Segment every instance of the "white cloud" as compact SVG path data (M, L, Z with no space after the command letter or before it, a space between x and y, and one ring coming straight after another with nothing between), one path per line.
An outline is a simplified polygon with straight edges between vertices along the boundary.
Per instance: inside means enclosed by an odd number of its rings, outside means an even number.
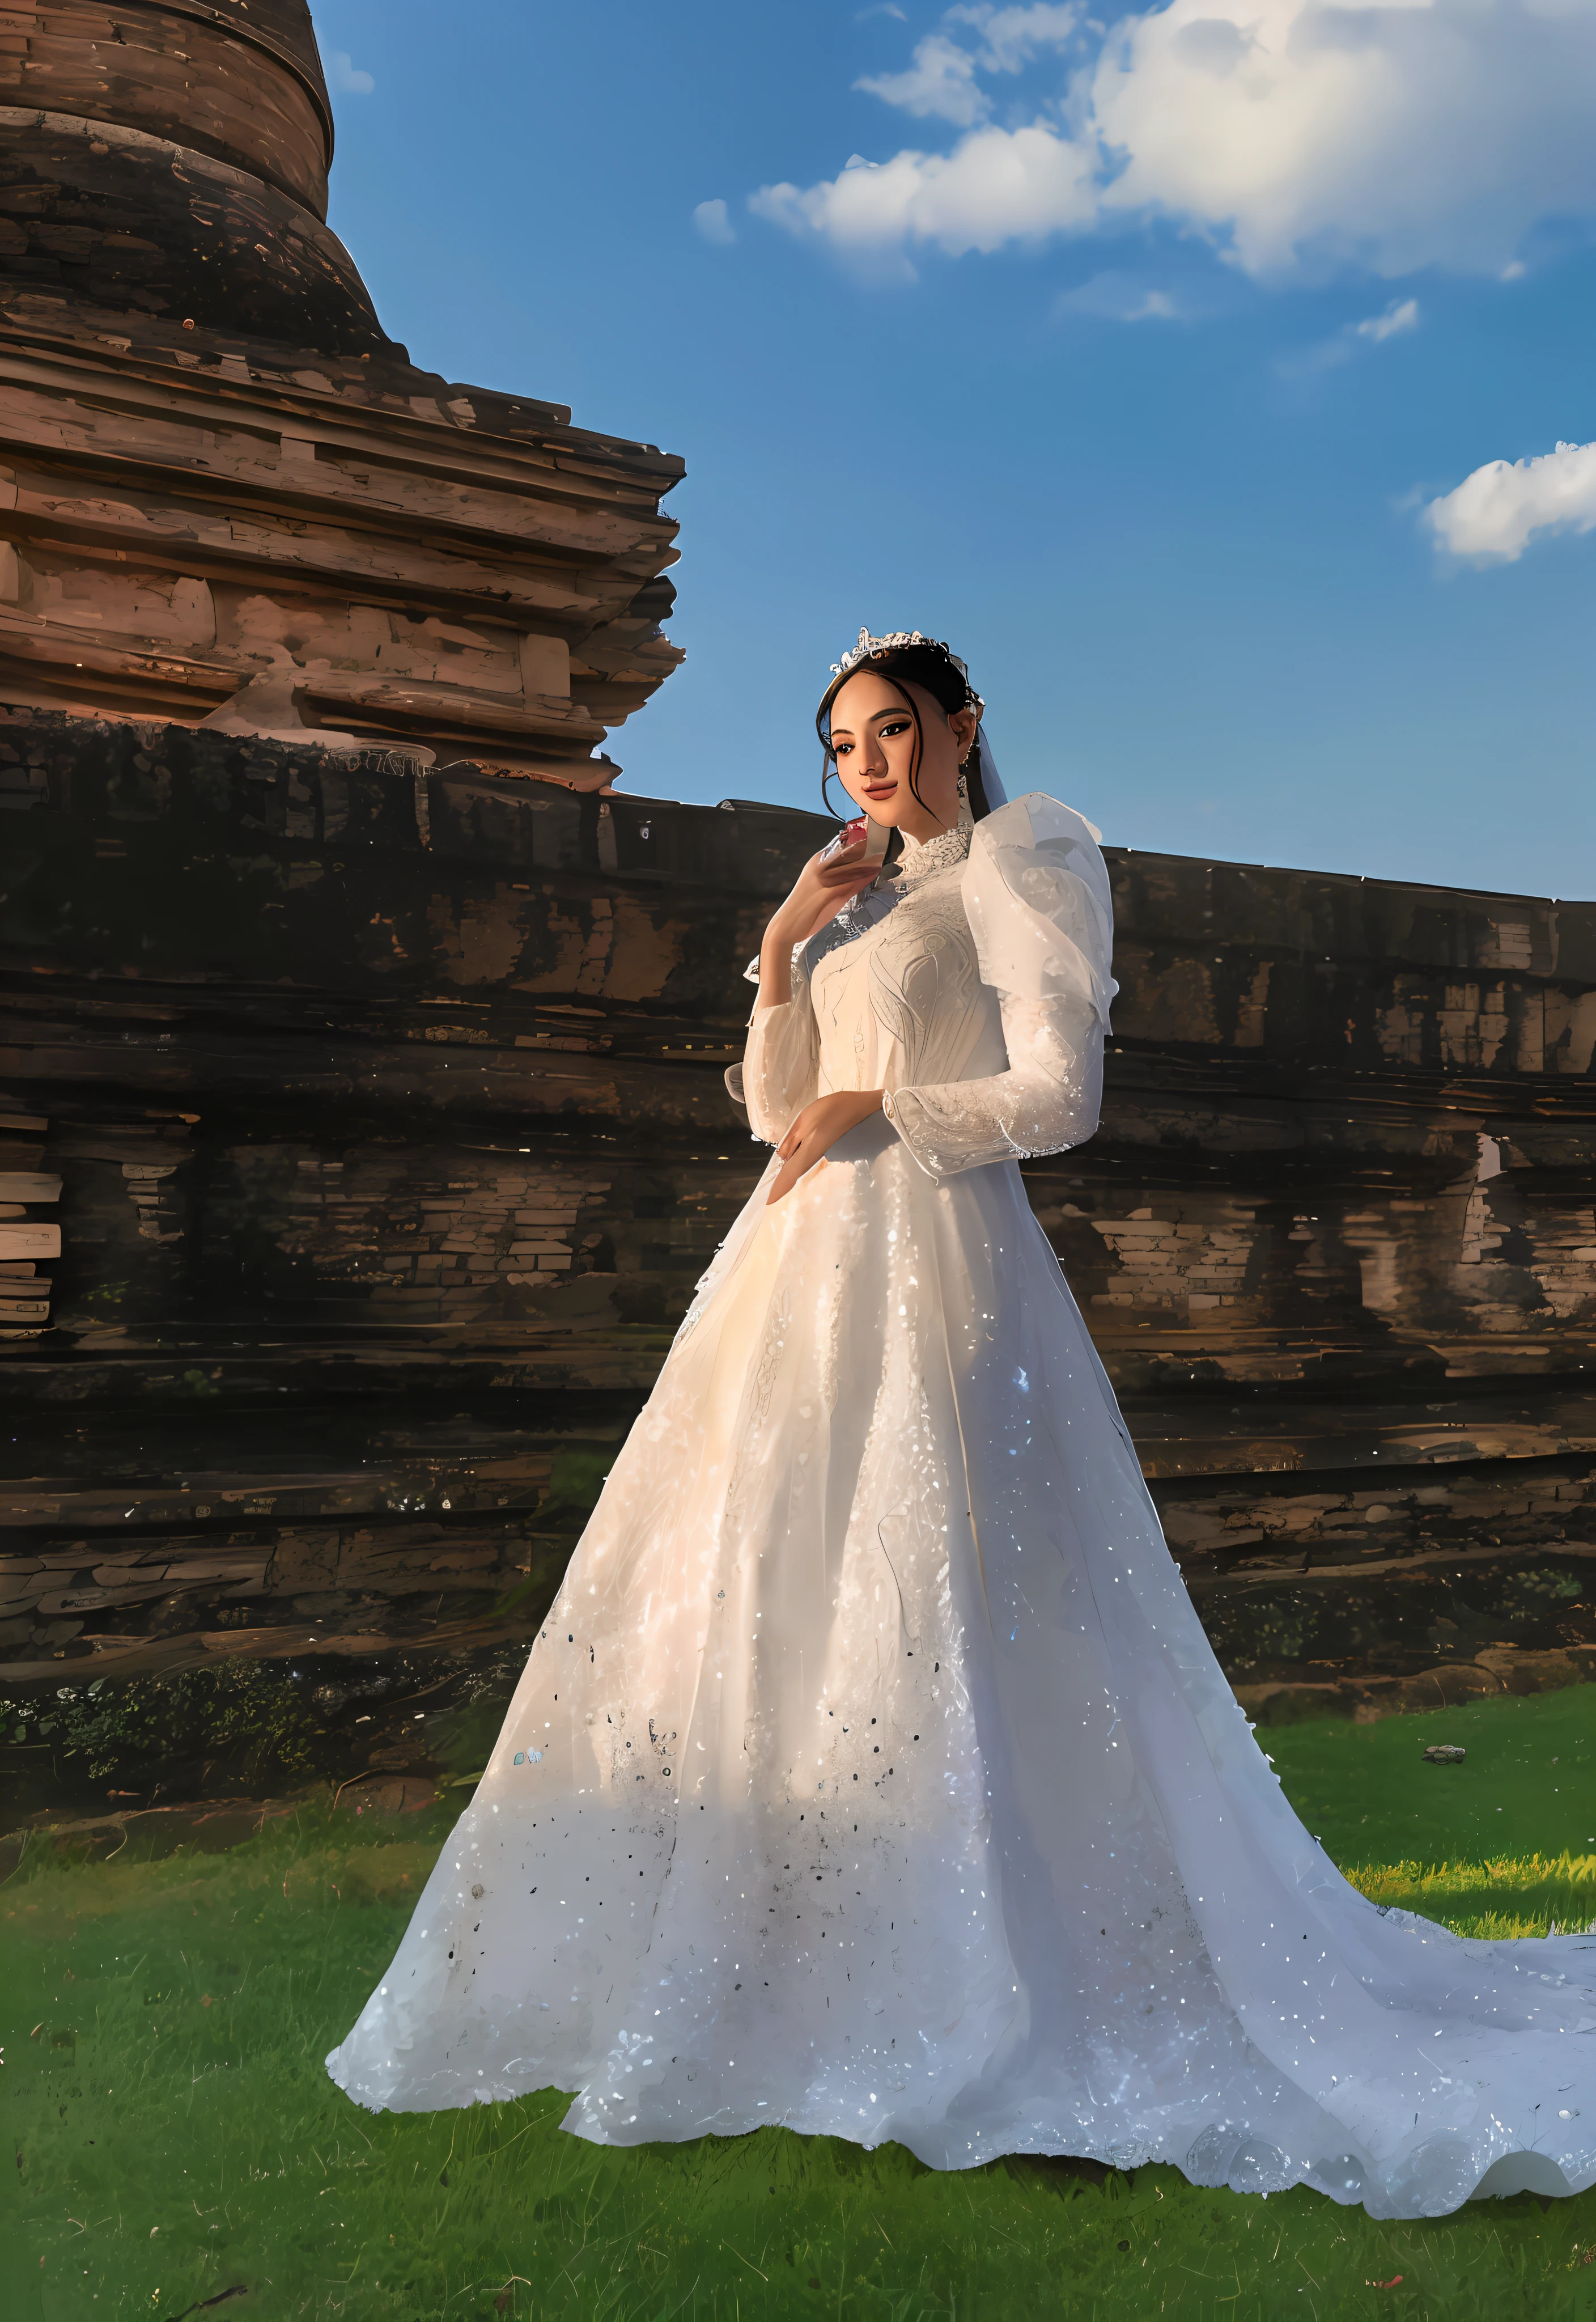
M325 59L326 79L331 91L340 94L368 95L372 93L376 85L373 74L354 67L349 52L333 51Z
M736 235L729 218L726 202L721 197L698 203L692 214L697 230L705 241L718 246L729 246L736 241Z
M1095 58L1042 89L1022 84L1029 125L995 127L980 76L1011 72L1099 26L1068 7L957 7L917 47L910 69L865 84L897 105L971 131L948 155L906 151L880 164L874 195L840 194L843 179L763 189L755 209L850 251L930 241L949 251L994 249L999 241L1087 231L1144 216L1172 219L1213 238L1245 271L1261 278L1353 263L1390 278L1429 264L1503 275L1537 220L1596 215L1596 0L1388 0L1369 7L1332 0L1172 0L1108 29Z
M932 242L951 255L995 250L1008 241L1043 237L1067 224L1088 225L1095 212L1091 154L1045 123L1012 132L986 127L973 131L947 156L905 151L878 166L855 156L837 178L802 189L789 184L763 187L749 202L752 212L797 233L815 233L845 253L860 256L919 242Z
M983 71L1016 74L1038 53L1069 44L1081 21L1081 10L1076 5L1028 5L1020 6L961 5L948 9L944 21L971 27L982 33L982 44L976 59Z
M933 34L917 43L910 67L904 72L859 79L854 87L917 117L941 117L958 126L969 126L984 118L990 108L989 99L976 82L976 59L969 52L944 36Z
M1378 344L1394 336L1417 330L1419 321L1419 310L1417 299L1410 297L1400 301L1393 300L1382 314L1363 319L1352 326L1354 335Z
M1327 372L1351 361L1367 348L1418 329L1421 312L1417 299L1392 300L1382 313L1346 325L1330 337L1288 352L1278 359L1273 368L1283 379L1310 385Z
M1127 20L1109 37L1093 80L1093 121L1107 147L1126 157L1123 169L1104 189L1108 209L1156 209L1228 234L1239 262L1256 275L1282 270L1307 256L1357 260L1387 275L1430 263L1500 271L1537 217L1596 206L1596 0L1413 0L1369 8L1327 5L1327 0L1173 0L1166 9Z
M1516 462L1491 462L1476 470L1452 491L1428 503L1423 517L1440 547L1456 558L1517 562L1536 534L1562 529L1582 534L1596 528L1596 442L1582 445L1559 442L1552 453Z
M1154 320L1172 321L1188 319L1173 297L1162 290L1150 288L1127 274L1112 270L1097 274L1085 282L1058 297L1052 308L1055 318L1063 319L1073 315L1129 323Z
M947 10L944 23L971 28L982 36L973 51L941 32L926 35L916 44L910 66L905 71L861 78L853 87L918 118L937 117L965 129L987 119L992 108L990 96L978 85L977 73L1017 75L1041 50L1061 47L1072 38L1081 17L1075 5L1037 5L1016 7L958 6Z

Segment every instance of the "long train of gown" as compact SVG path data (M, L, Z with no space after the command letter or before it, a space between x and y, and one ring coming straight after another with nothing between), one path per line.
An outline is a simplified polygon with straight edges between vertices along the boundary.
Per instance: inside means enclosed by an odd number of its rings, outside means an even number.
M799 952L791 1001L754 1011L743 1079L753 1129L773 1139L816 1088L886 1086L888 1109L771 1208L762 1181L715 1263L604 1491L529 1659L488 1770L438 1863L392 1964L328 2069L365 2106L417 2110L573 2089L568 2128L613 2144L743 2132L765 2124L906 2145L937 2168L1027 2152L1174 2162L1196 2183L1269 2191L1301 2180L1382 2217L1446 2213L1475 2192L1577 2191L1596 2176L1596 1943L1468 1941L1357 1894L1297 1820L1219 1669L1166 1548L1117 1403L1011 1156L1078 1142L1095 1125L1109 983L1108 884L1090 827L1035 795L905 856L901 875Z

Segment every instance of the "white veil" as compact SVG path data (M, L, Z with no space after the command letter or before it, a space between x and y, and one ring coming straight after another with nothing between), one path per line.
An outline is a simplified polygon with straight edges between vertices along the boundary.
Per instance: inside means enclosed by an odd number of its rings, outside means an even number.
M983 793L990 810L994 810L1007 803L1007 794L997 768L990 743L984 730L984 724L978 724L977 739L979 756L979 769Z

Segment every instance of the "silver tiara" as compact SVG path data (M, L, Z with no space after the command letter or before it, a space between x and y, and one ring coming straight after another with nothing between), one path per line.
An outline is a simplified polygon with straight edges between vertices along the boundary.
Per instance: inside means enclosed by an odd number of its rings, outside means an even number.
M968 684L968 665L944 643L927 637L917 632L873 635L862 626L856 645L845 654L839 662L831 665L833 676L841 676L860 663L888 649L923 645L945 656Z

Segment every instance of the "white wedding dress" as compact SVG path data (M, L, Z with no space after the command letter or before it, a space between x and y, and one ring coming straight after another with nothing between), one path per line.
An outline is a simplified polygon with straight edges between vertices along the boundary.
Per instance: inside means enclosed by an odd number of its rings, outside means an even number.
M1037 794L904 854L898 872L799 950L789 1003L755 1010L743 1074L750 1122L770 1142L819 1091L884 1086L887 1106L771 1208L762 1181L714 1263L600 1498L527 1666L485 1776L441 1858L391 1967L328 2069L365 2106L427 2110L555 2086L576 2091L566 2126L612 2144L740 2133L771 2122L873 2145L895 2138L942 2169L1021 2152L1174 2162L1196 2183L1268 2192L1301 2180L1382 2217L1446 2213L1475 2192L1573 2192L1596 2179L1596 1941L1470 1942L1360 1897L1298 1822L1228 1688L1169 1555L1109 1385L1023 1189L1015 1156L1076 1146L1095 1129L1110 996L1111 905L1095 836L1077 814Z

